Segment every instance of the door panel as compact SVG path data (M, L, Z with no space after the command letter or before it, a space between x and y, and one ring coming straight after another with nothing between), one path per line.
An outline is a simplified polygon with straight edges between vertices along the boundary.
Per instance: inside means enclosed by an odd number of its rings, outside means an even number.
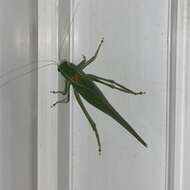
M81 59L81 55L84 54L89 58L93 55L101 38L104 37L105 41L97 59L85 69L86 72L114 80L134 90L141 90L147 93L142 96L135 96L122 93L98 84L110 102L144 139L148 144L148 148L145 148L140 144L115 121L100 111L97 110L84 101L86 106L97 125L102 143L102 155L98 156L97 146L95 135L75 99L73 99L72 110L72 171L73 189L82 190L124 189L143 190L165 190L166 168L166 152L167 140L166 135L167 127L166 123L167 101L167 56L168 47L167 43L168 25L168 1L145 1L141 2L134 0L104 1L86 0L82 1L78 0L73 2L73 8L74 22L72 23L73 31L73 42L72 47L73 62L78 63Z

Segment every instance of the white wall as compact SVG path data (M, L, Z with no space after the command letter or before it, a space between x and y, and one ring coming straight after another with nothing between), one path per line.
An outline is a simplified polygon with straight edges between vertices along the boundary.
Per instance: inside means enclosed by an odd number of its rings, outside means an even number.
M2 88L0 88L0 189L5 190L31 190L36 189L36 125L37 121L36 114L37 116L36 108L37 104L36 97L36 76L34 72L30 75L24 76L16 80L14 80ZM35 65L35 60L37 57L37 28L36 17L37 10L36 1L24 0L1 0L0 3L0 75L14 68L28 64L33 61L31 64ZM19 75L24 71L22 70L0 79L0 85L4 82L17 75Z
M86 103L87 108L97 125L102 143L102 157L98 156L96 138L89 124L81 110L74 99L72 106L72 126L73 130L72 159L72 179L73 189L78 190L97 189L101 190L106 189L119 189L147 190L151 189L158 190L165 190L166 148L166 132L167 128L166 123L167 101L167 51L168 17L168 1L163 0L139 1L134 0L104 1L99 0L83 1L78 0L73 3L73 11L78 5L75 15L73 27L73 47L72 51L74 63L78 63L81 59L81 54L85 54L88 58L93 55L101 38L105 37L105 42L97 59L94 63L85 70L88 73L92 73L107 78L113 79L134 90L142 90L147 92L146 95L139 97L117 92L104 86L100 86L110 102L146 141L149 144L147 150L143 147L117 123L101 112L93 108Z

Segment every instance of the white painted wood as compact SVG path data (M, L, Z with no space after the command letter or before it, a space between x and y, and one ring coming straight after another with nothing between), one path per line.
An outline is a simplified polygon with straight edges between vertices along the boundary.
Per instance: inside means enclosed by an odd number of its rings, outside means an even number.
M58 190L67 190L71 189L72 183L72 176L71 178L72 172L71 168L72 160L72 156L70 151L72 146L71 130L72 130L70 123L70 116L73 114L70 114L71 109L70 108L70 103L66 104L60 104L58 107ZM58 37L58 41L60 57L59 56L60 61L64 59L70 60L70 36L72 24L72 16L70 4L72 2L69 0L59 0L59 22ZM64 81L65 83L63 76L59 75L59 88L60 90L64 89ZM60 96L59 96L60 99L64 97Z
M40 123L39 128L38 185L39 189L102 189L152 189L185 190L189 188L189 157L188 148L189 140L188 136L189 116L189 70L188 61L189 41L188 37L189 25L189 2L185 0L173 1L158 1L142 3L131 1L109 2L109 5L101 1L65 1L61 1L59 8L59 47L62 46L62 39L68 31L68 19L72 25L72 40L67 35L60 58L72 58L74 62L79 62L82 53L89 57L93 54L101 37L105 36L105 42L98 59L87 71L109 78L113 78L135 89L141 88L148 91L147 96L138 98L124 95L102 87L109 99L121 113L125 115L139 133L148 141L149 149L145 151L135 140L124 132L118 124L86 104L99 129L103 146L103 157L98 156L95 138L91 129L75 100L69 105L61 105L58 110L58 128L51 129L50 123L56 123L56 110L53 114L44 106L53 100L45 95L51 87L45 82L40 87ZM57 17L54 2L49 1L41 4L43 19L40 39L41 59L57 59L56 29ZM49 70L47 74L40 74L41 78L46 81L58 80L55 76L50 80L51 72L55 74L53 70ZM48 7L44 13L44 4ZM58 87L62 87L61 81ZM71 51L69 43L72 47Z
M171 33L172 36L171 40L171 81L170 79L171 89L170 102L171 106L170 113L170 157L169 161L170 163L169 190L184 190L189 189L189 126L189 78L190 74L189 65L189 29L190 23L189 16L189 1L184 0L172 1L173 14L172 23L173 25Z
M93 55L101 38L105 36L105 41L97 60L90 66L86 70L86 72L113 79L135 90L145 90L147 94L141 97L135 97L117 92L102 86L101 87L108 99L114 106L142 136L148 143L148 149L145 149L117 123L102 113L85 103L91 115L96 122L102 142L103 150L101 158L97 154L97 146L94 134L81 110L74 99L72 109L73 136L72 157L73 164L72 173L72 190L103 189L143 189L164 190L166 186L167 140L167 123L166 119L167 105L168 43L168 16L169 12L168 1L146 1L141 2L128 0L112 1L83 1L73 1L72 11L78 2L80 4L75 17L73 25L73 42L72 46L73 58L74 63L78 63L81 58L81 54L85 54L88 58Z
M186 46L185 53L185 86L184 84L185 95L184 99L185 103L184 105L185 111L184 121L185 125L184 130L184 139L183 143L184 147L183 154L184 152L183 159L183 190L188 190L190 187L190 180L189 182L190 174L190 161L189 163L190 157L189 147L190 143L190 128L189 130L190 122L190 65L189 67L190 59L190 2L187 0L184 3L185 14L184 15L185 35L185 48Z
M180 127L177 127L183 121L183 109L181 105L182 105L183 99L183 94L177 92L177 87L179 88L183 83L183 76L179 70L177 70L177 59L179 62L179 55L181 55L177 52L183 53L183 48L182 43L178 43L180 42L178 37L180 36L178 31L179 31L178 27L179 19L181 17L178 16L180 12L178 7L179 5L177 0L175 1L171 1L171 20L170 25L171 23L170 40L171 45L170 48L170 54L171 56L169 68L170 72L170 78L169 86L170 84L169 101L170 105L168 106L170 107L168 117L169 115L169 122L170 126L169 135L170 139L169 140L169 167L169 171L168 175L169 179L168 188L170 190L176 189L181 189L181 148L180 150L181 145L181 141L182 139ZM183 71L183 67L181 67L180 71ZM182 31L181 34L183 34ZM180 68L179 65L178 68Z
M169 12L168 2L164 1L143 2L131 1L109 1L109 4L101 1L73 1L70 13L70 1L64 1L64 23L59 30L59 38L58 37L58 1L48 0L49 1L39 0L38 9L39 17L38 34L39 60L57 60L57 39L62 37L61 31L68 27L68 16L71 23L74 15L73 30L73 39L65 40L61 58L73 57L73 62L79 62L83 53L89 57L93 54L101 37L105 36L105 43L97 60L87 71L102 76L114 79L134 89L145 89L148 93L143 97L134 97L118 93L106 88L102 88L108 98L119 111L149 143L149 149L145 150L114 121L86 104L99 129L103 146L103 154L100 158L97 153L96 141L90 127L75 100L70 105L60 106L57 114L57 108L51 110L50 106L57 98L48 92L57 88L58 75L54 66L38 71L38 139L36 137L36 87L35 73L19 79L0 89L1 104L0 109L1 122L0 165L0 189L35 189L38 185L38 190L72 189L140 189L165 189L167 177L166 172L167 151L166 126L167 96L167 55L169 48L167 40L168 30L167 16ZM170 159L172 168L170 172L169 190L184 190L189 189L189 153L188 149L189 141L189 64L189 2L180 0L171 3L171 7L174 11L173 30L171 63L176 65L170 71L174 72L171 78L171 102L175 105L170 116L172 120L169 125L175 124L175 130L170 130ZM0 33L1 41L1 69L2 73L14 67L34 61L36 57L36 38L35 1L30 2L16 1L13 10L11 1L1 1L0 21L1 27ZM38 140L38 175L36 171L36 144ZM73 47L70 52L69 43ZM38 184L35 183L38 176Z
M173 111L174 115L173 129L176 130L172 133L174 134L173 143L176 146L172 149L173 153L173 165L171 166L173 169L173 175L171 175L173 178L171 186L171 189L182 190L186 190L190 188L189 179L189 166L190 168L189 161L189 110L190 106L189 101L189 78L190 74L189 65L189 28L190 24L189 15L190 6L189 1L183 0L178 0L176 4L177 9L176 20L176 30L175 34L176 44L176 52L172 57L176 56L176 60L173 62L175 69L175 80L173 80L174 87L172 92L176 95L174 101L174 105L175 110Z
M16 68L26 66L25 69L17 70L16 72L12 72L0 78L0 86L5 82L14 79L6 84L3 88L0 88L0 190L32 190L36 189L36 143L37 119L37 82L36 73L32 73L27 75L21 75L26 71L30 70L32 66L36 66L37 54L37 1L23 0L1 0L0 3L0 77L4 73ZM20 78L15 79L18 75Z
M50 93L51 90L57 90L58 86L57 85L58 78L57 71L57 67L53 66L48 67L38 71L38 190L56 190L58 186L57 177L57 142L57 106L51 109L50 107L56 100L56 96ZM58 1L50 0L39 0L38 3L38 49L39 49L38 53L39 65L43 64L39 60L57 60L57 56L58 22Z

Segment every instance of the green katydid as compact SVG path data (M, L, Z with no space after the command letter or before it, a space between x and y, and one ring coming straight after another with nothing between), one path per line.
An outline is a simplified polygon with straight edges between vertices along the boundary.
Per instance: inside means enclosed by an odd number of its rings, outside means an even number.
M84 105L81 98L82 97L89 103L95 107L111 117L115 120L121 125L131 134L143 145L147 147L146 143L128 123L112 106L98 87L94 82L100 83L117 90L127 93L135 95L141 95L146 93L144 92L135 92L112 80L107 79L90 74L86 74L83 70L91 63L95 60L99 52L101 46L104 40L102 39L93 57L91 57L88 61L84 55L82 61L77 65L74 64L65 60L61 62L58 66L58 70L65 79L65 89L62 91L51 91L51 93L58 93L64 95L66 97L54 103L51 107L53 107L59 103L68 103L70 95L70 86L72 85L76 99L81 108L89 122L95 134L97 141L99 154L101 154L101 144L98 132L95 123L89 114Z

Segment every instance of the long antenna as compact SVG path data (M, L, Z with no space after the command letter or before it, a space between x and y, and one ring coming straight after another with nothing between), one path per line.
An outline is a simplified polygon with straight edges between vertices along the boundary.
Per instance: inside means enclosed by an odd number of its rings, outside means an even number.
M31 72L39 70L46 67L54 65L55 66L59 65L55 63L51 63L46 65L40 66L29 71L22 74L23 75L18 75L5 82L0 85L0 88L2 88L9 84L9 82L14 81L12 80L16 80L25 76L31 73Z
M75 8L72 16L72 20L69 19L68 25L66 27L66 33L64 34L66 34L63 38L63 40L62 38L60 43L62 45L59 47L58 56L60 62L61 56L61 51L65 42L65 41L67 37L70 33L71 27L74 21L75 16L80 5L80 1L79 0Z
M23 64L15 68L11 69L10 70L6 72L1 74L0 76L0 80L6 76L12 73L13 72L17 71L18 70L23 69L29 66L31 66L33 65L31 64L35 62L30 62L31 63ZM56 61L52 60L39 60L39 62L47 62L58 63Z

